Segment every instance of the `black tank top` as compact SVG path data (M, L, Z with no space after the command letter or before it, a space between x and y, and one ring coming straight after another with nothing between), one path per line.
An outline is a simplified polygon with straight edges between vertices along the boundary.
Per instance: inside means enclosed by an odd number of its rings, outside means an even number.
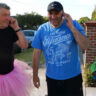
M0 29L0 74L6 74L10 72L14 69L13 63L14 61L14 56L13 47L14 41L15 43L18 39L18 38L15 32L11 27L8 27L4 29Z

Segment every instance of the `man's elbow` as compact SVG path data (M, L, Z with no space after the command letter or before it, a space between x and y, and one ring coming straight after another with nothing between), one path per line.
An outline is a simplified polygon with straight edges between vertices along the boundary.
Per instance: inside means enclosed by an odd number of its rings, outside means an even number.
M84 49L87 50L89 49L89 40L88 38L84 46Z
M87 45L82 49L87 50L89 49L89 46Z

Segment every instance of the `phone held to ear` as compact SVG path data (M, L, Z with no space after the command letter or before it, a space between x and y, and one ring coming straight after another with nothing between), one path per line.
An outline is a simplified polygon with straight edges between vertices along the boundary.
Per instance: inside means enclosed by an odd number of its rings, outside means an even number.
M11 23L11 21L9 21L9 26Z
M68 22L68 20L69 19L65 18L65 22Z
M12 21L9 21L9 25L7 26L10 26L11 22Z
M63 12L63 17L65 20L65 22L68 22L68 20L65 16L64 11Z

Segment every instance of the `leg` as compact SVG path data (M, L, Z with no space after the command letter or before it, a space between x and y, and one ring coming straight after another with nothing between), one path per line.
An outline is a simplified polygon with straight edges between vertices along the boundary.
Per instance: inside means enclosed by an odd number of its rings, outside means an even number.
M62 87L61 86L63 85L61 83L62 83L61 80L55 80L48 77L46 77L46 81L47 81L47 90L48 90L48 96L66 96L62 94L62 91L63 91L64 94L64 90L62 90ZM61 83L60 82L61 82Z
M81 74L73 78L66 80L66 96L83 96L83 92L82 83L82 78Z

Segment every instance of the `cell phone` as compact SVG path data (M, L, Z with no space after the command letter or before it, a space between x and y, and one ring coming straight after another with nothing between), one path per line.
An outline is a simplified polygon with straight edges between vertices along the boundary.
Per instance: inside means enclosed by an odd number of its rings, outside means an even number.
M63 12L63 16L65 20L65 22L68 22L68 20L65 16L64 10Z
M62 17L64 20L64 12L63 10Z
M65 18L65 22L68 22L68 20L69 19Z
M11 24L11 21L9 21L9 24Z

